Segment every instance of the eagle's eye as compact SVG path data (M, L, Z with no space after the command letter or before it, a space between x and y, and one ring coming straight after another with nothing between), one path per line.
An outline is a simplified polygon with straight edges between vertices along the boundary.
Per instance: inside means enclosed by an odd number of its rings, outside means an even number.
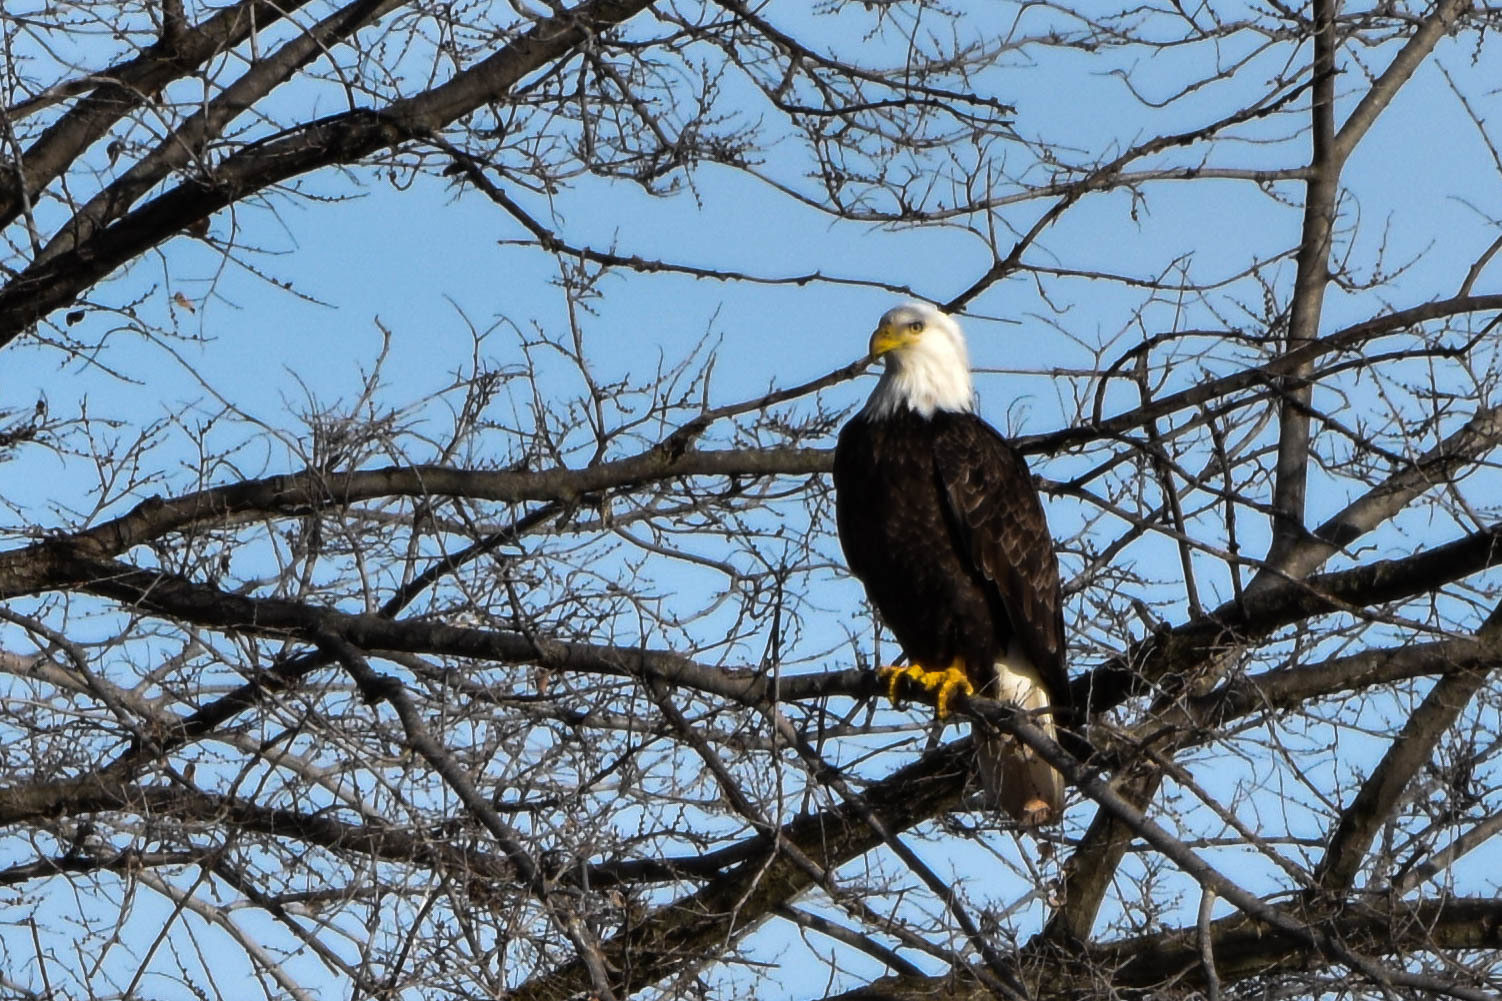
M923 330L925 323L921 320L913 320L907 325L909 330L915 333L917 333Z

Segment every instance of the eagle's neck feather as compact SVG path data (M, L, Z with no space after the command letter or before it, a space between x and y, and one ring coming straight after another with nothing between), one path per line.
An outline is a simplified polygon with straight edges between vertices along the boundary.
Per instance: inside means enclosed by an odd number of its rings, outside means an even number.
M938 411L973 413L975 402L973 385L967 364L955 365L949 358L908 357L899 364L889 363L862 411L862 415L869 419L891 418L905 408L925 418L931 418Z

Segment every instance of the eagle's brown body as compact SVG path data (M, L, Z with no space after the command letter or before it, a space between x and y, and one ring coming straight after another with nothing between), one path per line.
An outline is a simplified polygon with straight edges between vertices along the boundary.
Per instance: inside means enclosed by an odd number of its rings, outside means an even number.
M840 500L837 511L840 538L852 571L864 582L872 602L911 660L940 669L961 657L978 691L992 688L995 662L1015 639L1058 699L1067 699L1059 575L1043 511L1022 457L984 421L972 414L939 411L927 419L906 410L883 421L857 416L842 430L836 451L834 477Z
M969 411L937 410L927 417L905 407L877 415L869 407L843 428L836 450L834 470L839 536L851 569L864 584L869 598L911 662L939 672L958 662L979 694L1010 700L1025 709L1063 709L1069 702L1058 566L1043 510L1022 456L985 422ZM979 741L977 761L990 800L1026 823L1056 818L1062 806L1063 778L1024 747L995 737ZM1052 720L1038 720L1051 732Z

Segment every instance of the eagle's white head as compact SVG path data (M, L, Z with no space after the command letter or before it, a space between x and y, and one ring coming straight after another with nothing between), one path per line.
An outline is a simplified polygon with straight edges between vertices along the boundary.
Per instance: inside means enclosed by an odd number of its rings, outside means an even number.
M871 420L889 417L905 407L926 418L938 411L972 412L974 405L974 392L964 336L956 320L927 303L906 303L885 312L870 340L870 358L884 360L885 369L861 414Z

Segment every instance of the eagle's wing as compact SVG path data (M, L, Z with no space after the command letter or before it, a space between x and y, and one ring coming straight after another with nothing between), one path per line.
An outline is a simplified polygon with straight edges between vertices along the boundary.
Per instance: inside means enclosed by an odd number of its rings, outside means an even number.
M973 417L957 423L936 441L934 461L952 517L976 567L996 587L1015 636L1049 690L1050 702L1058 709L1069 705L1062 612L1060 573L1044 512L1023 457L981 418Z

